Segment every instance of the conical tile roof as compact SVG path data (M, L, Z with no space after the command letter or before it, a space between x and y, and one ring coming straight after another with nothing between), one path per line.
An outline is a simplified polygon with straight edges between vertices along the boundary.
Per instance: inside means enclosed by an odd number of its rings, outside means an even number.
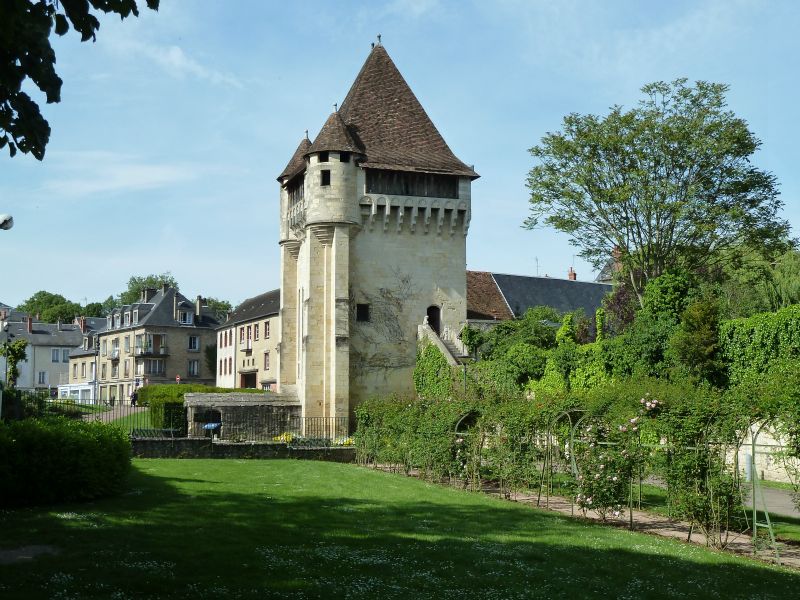
M310 147L306 152L306 154L325 151L338 151L361 152L363 151L356 143L348 131L347 127L338 112L333 112L326 121L322 129Z
M443 173L477 178L478 174L454 155L434 125L382 45L378 44L372 50L338 112L349 132L367 157L361 164L365 167Z
M285 178L290 179L305 169L305 156L311 146L311 142L305 136L298 146L286 167L278 177L278 181L281 181Z

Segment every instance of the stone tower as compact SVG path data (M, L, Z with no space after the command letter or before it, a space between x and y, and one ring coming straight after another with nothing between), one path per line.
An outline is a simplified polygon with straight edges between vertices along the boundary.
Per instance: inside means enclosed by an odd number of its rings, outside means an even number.
M351 417L358 403L371 396L412 393L418 331L435 332L442 343L455 354L463 351L458 335L466 320L466 239L471 213L471 182L479 175L453 154L381 44L374 46L340 108L330 115L314 141L303 139L280 177L281 323L279 354L279 392L296 392L306 417Z

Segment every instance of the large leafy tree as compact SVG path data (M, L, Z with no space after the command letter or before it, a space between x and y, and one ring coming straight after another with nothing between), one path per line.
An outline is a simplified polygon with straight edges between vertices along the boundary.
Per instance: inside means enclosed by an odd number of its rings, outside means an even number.
M59 103L62 81L55 70L56 56L50 42L51 34L64 35L71 27L80 34L82 41L94 40L100 24L92 9L99 12L116 14L123 18L138 14L137 0L1 0L0 5L0 149L7 146L12 157L19 151L32 154L39 160L43 159L51 131L37 104L23 89L23 82L29 78L44 95L47 103ZM146 0L147 7L157 11L159 0Z
M752 248L773 255L788 246L789 224L778 216L781 206L775 176L755 167L749 160L761 144L742 119L726 108L727 85L704 82L689 86L684 78L670 83L658 82L643 86L644 99L631 111L615 105L607 116L569 114L564 118L563 131L547 134L530 152L538 161L528 175L531 213L523 225L531 229L543 224L568 233L581 255L599 269L617 248L626 275L641 303L645 283L676 267L692 272L715 269Z
M120 294L116 304L119 305L131 304L139 301L141 296L142 291L146 288L159 288L165 284L169 287L179 289L178 283L169 271L162 274L152 274L144 276L131 276L129 280L127 289Z

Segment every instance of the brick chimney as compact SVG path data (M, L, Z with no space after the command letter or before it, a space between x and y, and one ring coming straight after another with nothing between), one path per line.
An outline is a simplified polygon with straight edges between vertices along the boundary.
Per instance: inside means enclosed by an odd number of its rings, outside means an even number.
M570 281L576 281L577 277L577 275L573 267L571 265L570 267L567 276Z
M32 333L33 318L31 315L27 315L26 321L27 323L27 331L28 333Z
M158 291L154 288L148 288L150 287L142 289L142 302L149 303L153 297Z

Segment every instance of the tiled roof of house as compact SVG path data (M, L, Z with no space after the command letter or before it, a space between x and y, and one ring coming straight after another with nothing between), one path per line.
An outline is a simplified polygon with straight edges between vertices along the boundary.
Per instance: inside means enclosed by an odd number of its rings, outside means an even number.
M53 346L73 348L81 344L84 337L77 325L60 323L61 324L44 323L34 321L31 325L32 332L28 332L28 322L10 322L8 330L9 340L24 339L32 346Z
M278 314L280 307L280 289L276 289L245 300L233 311L229 313L228 318L224 324L216 329L223 329L239 323L274 315Z
M505 320L515 318L511 311L490 272L466 271L467 289L467 318L485 320Z
M317 152L328 151L337 151L362 152L362 149L354 140L338 111L332 113L327 120L312 144L306 152L306 155Z
M283 172L277 177L278 181L281 181L285 178L290 179L301 172L306 168L305 159L304 157L311 145L311 141L305 136L298 146Z
M450 149L382 45L377 43L373 48L342 104L339 113L356 142L363 148L367 158L361 166L462 175L475 178L479 176L474 170L459 160Z
M528 308L539 306L550 306L562 313L582 309L587 316L591 316L602 304L602 300L612 289L611 285L598 283L546 277L535 277L493 273L492 276L503 296L516 317L522 316Z
M108 315L122 314L129 311L138 310L138 323L118 328L114 327L110 329L104 327L101 333L105 333L114 330L158 326L187 326L187 324L179 323L174 312L176 307L194 315L191 324L195 327L215 328L219 323L214 314L212 309L205 305L201 305L200 316L196 315L196 305L174 288L168 287L159 289L147 302L138 302L113 309Z

